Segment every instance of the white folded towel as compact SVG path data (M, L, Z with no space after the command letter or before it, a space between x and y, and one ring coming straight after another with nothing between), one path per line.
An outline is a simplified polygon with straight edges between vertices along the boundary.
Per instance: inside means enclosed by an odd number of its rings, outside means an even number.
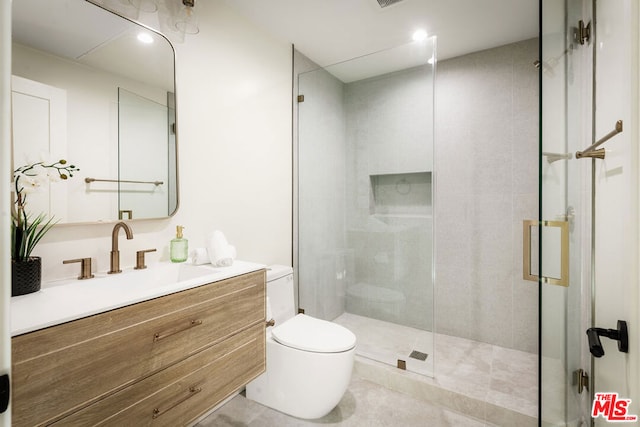
M190 257L191 255L192 264L197 265L207 264L210 263L210 259L206 248L196 248L191 252Z
M234 247L228 243L226 238L222 232L217 230L212 232L207 240L208 243L207 250L210 262L215 266L220 267L231 266L236 256L236 251Z

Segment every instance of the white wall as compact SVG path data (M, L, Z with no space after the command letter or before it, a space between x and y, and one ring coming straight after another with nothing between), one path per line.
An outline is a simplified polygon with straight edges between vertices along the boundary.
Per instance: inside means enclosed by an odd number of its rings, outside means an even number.
M120 241L122 267L133 266L136 249L157 248L158 252L148 254L149 260L168 259L168 243L175 233L175 225L183 225L191 248L205 246L205 235L213 229L223 230L231 244L236 246L239 258L256 262L291 264L291 85L291 46L268 35L232 11L221 2L198 2L201 33L175 46L177 58L177 110L179 154L180 206L177 214L170 219L133 222L134 241ZM58 226L48 234L33 253L43 257L43 275L45 280L77 276L77 265L62 265L62 260L80 257L93 257L95 270L104 272L108 269L112 225L99 224Z
M638 70L638 34L639 14L637 0L614 0L597 3L596 102L596 140L612 130L616 120L624 120L624 131L606 143L606 160L597 163L596 173L595 254L595 326L615 329L617 320L627 320L629 329L629 354L619 353L615 342L606 338L602 339L606 355L595 361L595 392L618 392L621 397L632 399L631 413L640 416L640 284L638 276L639 236L638 183L638 122ZM600 417L598 423L606 424Z
M0 185L0 230L2 230L0 241L0 374L10 374L11 355L10 336L10 319L9 304L11 292L10 280L10 235L4 230L9 230L10 224L10 197L8 185ZM7 0L0 0L0 176L7 177L11 175L10 156L10 129L11 117L10 112L11 62L11 2ZM11 426L11 406L7 411L0 415L0 427Z

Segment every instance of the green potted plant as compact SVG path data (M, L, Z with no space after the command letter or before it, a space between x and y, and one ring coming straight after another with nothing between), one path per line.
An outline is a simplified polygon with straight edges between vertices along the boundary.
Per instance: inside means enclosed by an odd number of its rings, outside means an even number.
M15 206L12 210L11 233L12 279L12 297L38 291L41 285L41 257L31 256L32 251L45 234L55 225L53 218L46 219L46 215L42 213L34 218L26 211L27 196L32 193L41 190L46 182L65 180L73 176L73 172L80 171L73 165L67 165L67 161L63 159L52 163L43 161L22 166L14 170L12 188L15 193Z

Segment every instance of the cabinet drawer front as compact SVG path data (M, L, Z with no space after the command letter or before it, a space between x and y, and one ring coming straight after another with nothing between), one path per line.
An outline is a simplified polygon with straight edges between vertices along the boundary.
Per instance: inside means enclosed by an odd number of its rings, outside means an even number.
M226 338L256 323L262 323L265 317L264 272L257 272L192 289L59 326L14 338L13 383L13 425L32 425L53 421L154 373ZM29 345L34 339L32 335L45 340L50 345L44 349L39 340L29 349ZM78 337L71 344L65 341L75 333ZM60 345L55 343L57 335L62 337Z
M152 376L145 379L55 423L56 426L121 426L125 425L146 426L176 426L188 424L233 393L265 370L265 325L259 324L230 338Z

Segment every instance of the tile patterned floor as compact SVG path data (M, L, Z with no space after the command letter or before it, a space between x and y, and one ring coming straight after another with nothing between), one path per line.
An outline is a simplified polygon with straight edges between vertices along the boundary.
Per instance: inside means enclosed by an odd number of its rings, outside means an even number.
M537 402L538 358L537 354L508 349L480 342L419 330L346 313L334 320L356 333L358 341L357 355L395 366L398 358L407 359L407 369L414 372L430 375L435 371L435 376L429 377L414 375L416 379L432 385L532 417L537 417ZM430 354L426 362L422 362L406 358L413 348Z
M198 423L195 427L295 427L318 426L371 427L413 427L424 426L481 427L487 424L455 412L388 389L379 385L354 376L347 392L336 408L325 417L315 420L304 420L288 416L247 399L239 394L222 407Z

